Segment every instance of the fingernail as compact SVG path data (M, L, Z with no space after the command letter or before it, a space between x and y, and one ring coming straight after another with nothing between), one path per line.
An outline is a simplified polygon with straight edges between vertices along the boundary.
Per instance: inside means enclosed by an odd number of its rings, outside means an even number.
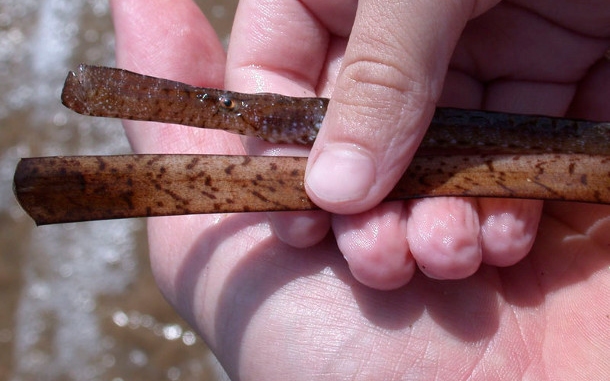
M352 145L337 144L327 146L318 157L309 171L306 180L309 190L321 199L331 202L344 202L363 199L368 193L375 180L376 169L373 160L361 150Z

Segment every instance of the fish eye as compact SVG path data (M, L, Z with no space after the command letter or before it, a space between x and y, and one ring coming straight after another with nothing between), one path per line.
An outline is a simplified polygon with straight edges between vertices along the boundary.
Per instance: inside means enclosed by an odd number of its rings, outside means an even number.
M219 103L221 107L222 108L228 111L231 111L235 109L237 105L235 101L228 96L227 95L223 95L219 97Z

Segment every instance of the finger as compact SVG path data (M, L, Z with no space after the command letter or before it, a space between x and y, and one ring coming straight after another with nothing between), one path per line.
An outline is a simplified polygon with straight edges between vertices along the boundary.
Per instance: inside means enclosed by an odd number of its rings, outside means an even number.
M287 95L302 96L315 96L319 77L324 68L329 37L328 33L307 10L302 2L286 1L262 1L244 0L239 3L232 31L232 36L228 52L226 83L232 90L254 92L280 92Z
M159 0L150 1L111 1L116 37L117 66L141 73L184 82L195 85L221 88L223 84L225 57L225 53L212 28L196 5L191 0L179 0L171 2ZM215 131L208 131L188 127L155 123L126 121L124 125L135 152L174 153L240 153L234 149L237 139Z
M515 264L528 254L533 244L535 239L543 205L542 201L532 200L480 199L479 204L479 216L481 223L481 231L483 255L483 262L497 266L509 266Z
M375 208L357 215L333 215L332 223L338 245L346 260L354 277L363 284L373 288L385 290L394 289L404 285L410 281L416 269L415 262L409 251L407 236L406 212L403 202L387 202Z
M317 0L302 1L244 0L239 3L233 27L227 62L226 84L229 89L246 92L272 92L301 97L316 96L328 96L328 89L336 74L328 71L338 71L338 63L345 47L344 38L338 37L334 33L340 31L347 34L351 26L355 7L352 1L342 0L331 3ZM277 155L285 146L271 145L261 142L257 139L248 139L246 143L249 152L256 154L273 152ZM337 16L331 27L320 22L329 14ZM306 155L310 150L302 147L301 154Z
M237 10L228 55L226 78L226 87L232 90L246 92L273 92L297 96L318 96L319 81L327 68L329 52L336 52L341 46L330 41L329 31L323 27L304 2L286 1L258 1L242 0ZM327 213L273 213L269 215L275 234L284 242L295 247L307 247L315 244L326 236L330 228L330 220ZM308 154L309 148L303 147L274 145L255 139L244 139L246 149L249 154L266 155L293 155L304 156ZM342 6L338 2L331 7L340 14ZM349 20L349 17L340 17L336 20ZM317 2L318 6L329 2Z
M569 112L571 116L582 118L588 118L592 120L610 120L610 107L608 107L607 99L610 99L610 48L606 51L606 55L602 58L592 67L589 70L585 76L580 82L576 93L571 105Z
M430 277L440 279L460 279L472 275L478 268L482 260L482 253L479 218L475 199L457 198L438 198L414 201L410 207L407 227L409 247L421 270Z
M294 212L268 213L268 217L276 236L283 242L293 247L300 248L310 247L320 242L327 236L330 229L330 214L320 211L304 213Z
M358 10L345 55L324 123L311 153L306 174L306 186L309 196L323 209L337 213L358 213L376 206L388 193L405 170L428 125L439 97L450 57L460 33L469 18L496 3L464 1L459 2L395 1L366 0L358 3Z
M351 27L355 10L353 2L349 0L341 0L330 3L326 1L314 0L305 1L241 0L237 9L228 52L226 81L231 84L232 88L258 92L285 91L287 95L302 96L315 96L325 89L319 89L320 81L324 74L333 41L347 36ZM320 23L330 14L334 15L331 23Z

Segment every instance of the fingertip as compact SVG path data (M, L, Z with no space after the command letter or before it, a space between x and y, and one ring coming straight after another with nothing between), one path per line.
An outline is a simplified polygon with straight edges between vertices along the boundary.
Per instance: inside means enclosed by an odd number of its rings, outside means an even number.
M355 279L367 286L375 289L386 290L396 289L408 283L414 275L416 268L415 262L409 251L408 243L406 237L406 217L404 213L404 204L401 202L383 203L372 210L356 215L333 215L332 224L339 248L343 254Z
M391 261L386 261L382 264L372 267L368 264L373 257L365 258L360 258L354 261L348 262L349 267L352 274L356 280L364 285L373 289L386 291L390 290L394 290L404 286L410 282L417 268L416 264L412 257L407 253L403 253L403 257L393 256Z
M481 225L483 256L483 261L488 264L496 266L510 266L524 258L530 251L535 239L543 205L542 201L534 200L492 199L482 199L480 203Z
M314 211L312 212L280 212L268 213L268 217L272 225L273 230L278 239L292 247L299 248L303 248L310 247L322 241L327 235L330 230L330 217L328 213L321 211Z
M408 223L408 238L411 251L421 271L429 277L436 279L462 279L474 274L480 266L482 259L482 251L478 216L474 200L458 198L430 198L416 201L411 205Z

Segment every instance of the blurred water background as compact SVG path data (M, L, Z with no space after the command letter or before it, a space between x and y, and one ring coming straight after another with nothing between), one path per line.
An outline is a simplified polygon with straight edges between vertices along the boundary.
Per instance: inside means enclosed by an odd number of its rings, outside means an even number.
M0 0L0 315L0 380L218 380L226 377L205 345L175 313L158 292L150 274L143 220L120 220L36 227L17 205L12 192L12 178L16 164L21 157L56 155L92 155L130 153L119 121L79 116L60 105L59 96L65 75L80 63L114 66L114 36L107 0ZM223 41L227 42L237 0L197 0Z

